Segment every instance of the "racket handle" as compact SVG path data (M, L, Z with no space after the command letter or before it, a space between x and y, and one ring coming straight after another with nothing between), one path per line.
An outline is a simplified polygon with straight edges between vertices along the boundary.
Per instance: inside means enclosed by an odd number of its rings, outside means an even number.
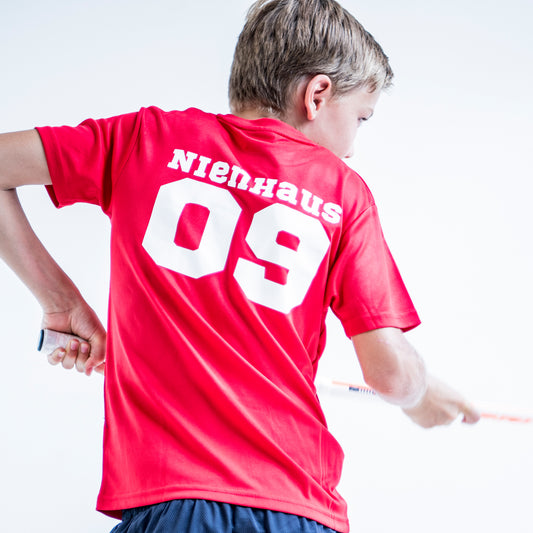
M80 342L87 342L86 340L74 335L47 329L41 329L40 335L37 349L47 355L48 355L58 348L66 348L69 342L74 339L78 340Z

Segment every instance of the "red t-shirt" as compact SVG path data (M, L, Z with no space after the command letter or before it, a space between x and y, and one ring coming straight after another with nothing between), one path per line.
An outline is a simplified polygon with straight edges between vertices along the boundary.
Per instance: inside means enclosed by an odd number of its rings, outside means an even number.
M325 316L330 307L340 319L348 336L387 326L409 329L420 323L382 235L374 200L361 178L334 155L282 122L272 119L249 121L229 115L210 115L195 109L167 113L153 107L140 112L98 121L89 120L77 127L40 128L53 184L48 190L57 207L82 202L98 204L111 220L111 277L106 374L103 478L97 509L118 517L122 509L182 498L200 498L285 512L308 517L339 531L348 531L346 504L337 491L344 453L327 428L313 382L325 340Z

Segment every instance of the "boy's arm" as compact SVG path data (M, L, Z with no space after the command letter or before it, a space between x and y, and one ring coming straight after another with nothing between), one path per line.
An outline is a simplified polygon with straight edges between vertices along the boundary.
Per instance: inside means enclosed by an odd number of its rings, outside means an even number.
M413 421L426 428L453 422L461 413L466 423L476 423L480 417L476 409L467 402L460 394L437 379L427 374L423 360L405 338L401 330L394 328L382 328L351 337L357 354L366 383L386 400L400 406Z
M87 304L74 284L48 253L33 231L23 211L17 196L16 187L28 184L50 185L51 181L44 151L39 134L34 130L0 135L0 256L17 275L36 297L43 309L43 327L67 333L72 333L87 340L89 344L71 340L66 350L56 350L49 358L50 363L55 364L62 363L65 368L76 368L89 374L95 369L102 371L105 358L105 331L94 311Z

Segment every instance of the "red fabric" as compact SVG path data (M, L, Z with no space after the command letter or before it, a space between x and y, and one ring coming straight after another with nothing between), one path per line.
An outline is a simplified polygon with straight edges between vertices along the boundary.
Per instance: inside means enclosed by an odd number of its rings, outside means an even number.
M342 450L327 428L313 383L325 338L324 318L330 306L341 320L348 336L388 325L408 330L420 323L384 240L371 194L359 176L328 151L316 145L287 125L272 119L247 121L231 116L215 116L196 110L165 113L155 107L136 113L99 121L89 120L78 127L40 128L52 179L50 195L58 207L80 201L98 204L111 219L111 278L105 394L104 468L98 508L110 515L127 508L180 498L202 498L302 515L340 531L348 531L346 504L337 492L343 457Z

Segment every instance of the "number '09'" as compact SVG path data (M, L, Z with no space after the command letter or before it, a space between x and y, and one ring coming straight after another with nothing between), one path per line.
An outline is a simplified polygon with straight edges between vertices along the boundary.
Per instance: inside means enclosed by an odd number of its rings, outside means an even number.
M235 229L241 213L241 208L228 190L188 178L161 186L157 196L143 242L143 247L158 265L195 279L222 271L225 267ZM273 204L255 213L246 238L247 243L258 259L279 265L288 271L286 283L282 284L266 279L264 267L247 259L239 258L233 275L247 297L252 301L283 313L288 313L295 307L301 304L329 247L330 242L324 228L318 220L282 204ZM195 204L207 208L209 215L198 248L193 250L175 244L174 240L178 222L187 204ZM295 236L299 241L296 250L277 243L278 234L283 231Z

